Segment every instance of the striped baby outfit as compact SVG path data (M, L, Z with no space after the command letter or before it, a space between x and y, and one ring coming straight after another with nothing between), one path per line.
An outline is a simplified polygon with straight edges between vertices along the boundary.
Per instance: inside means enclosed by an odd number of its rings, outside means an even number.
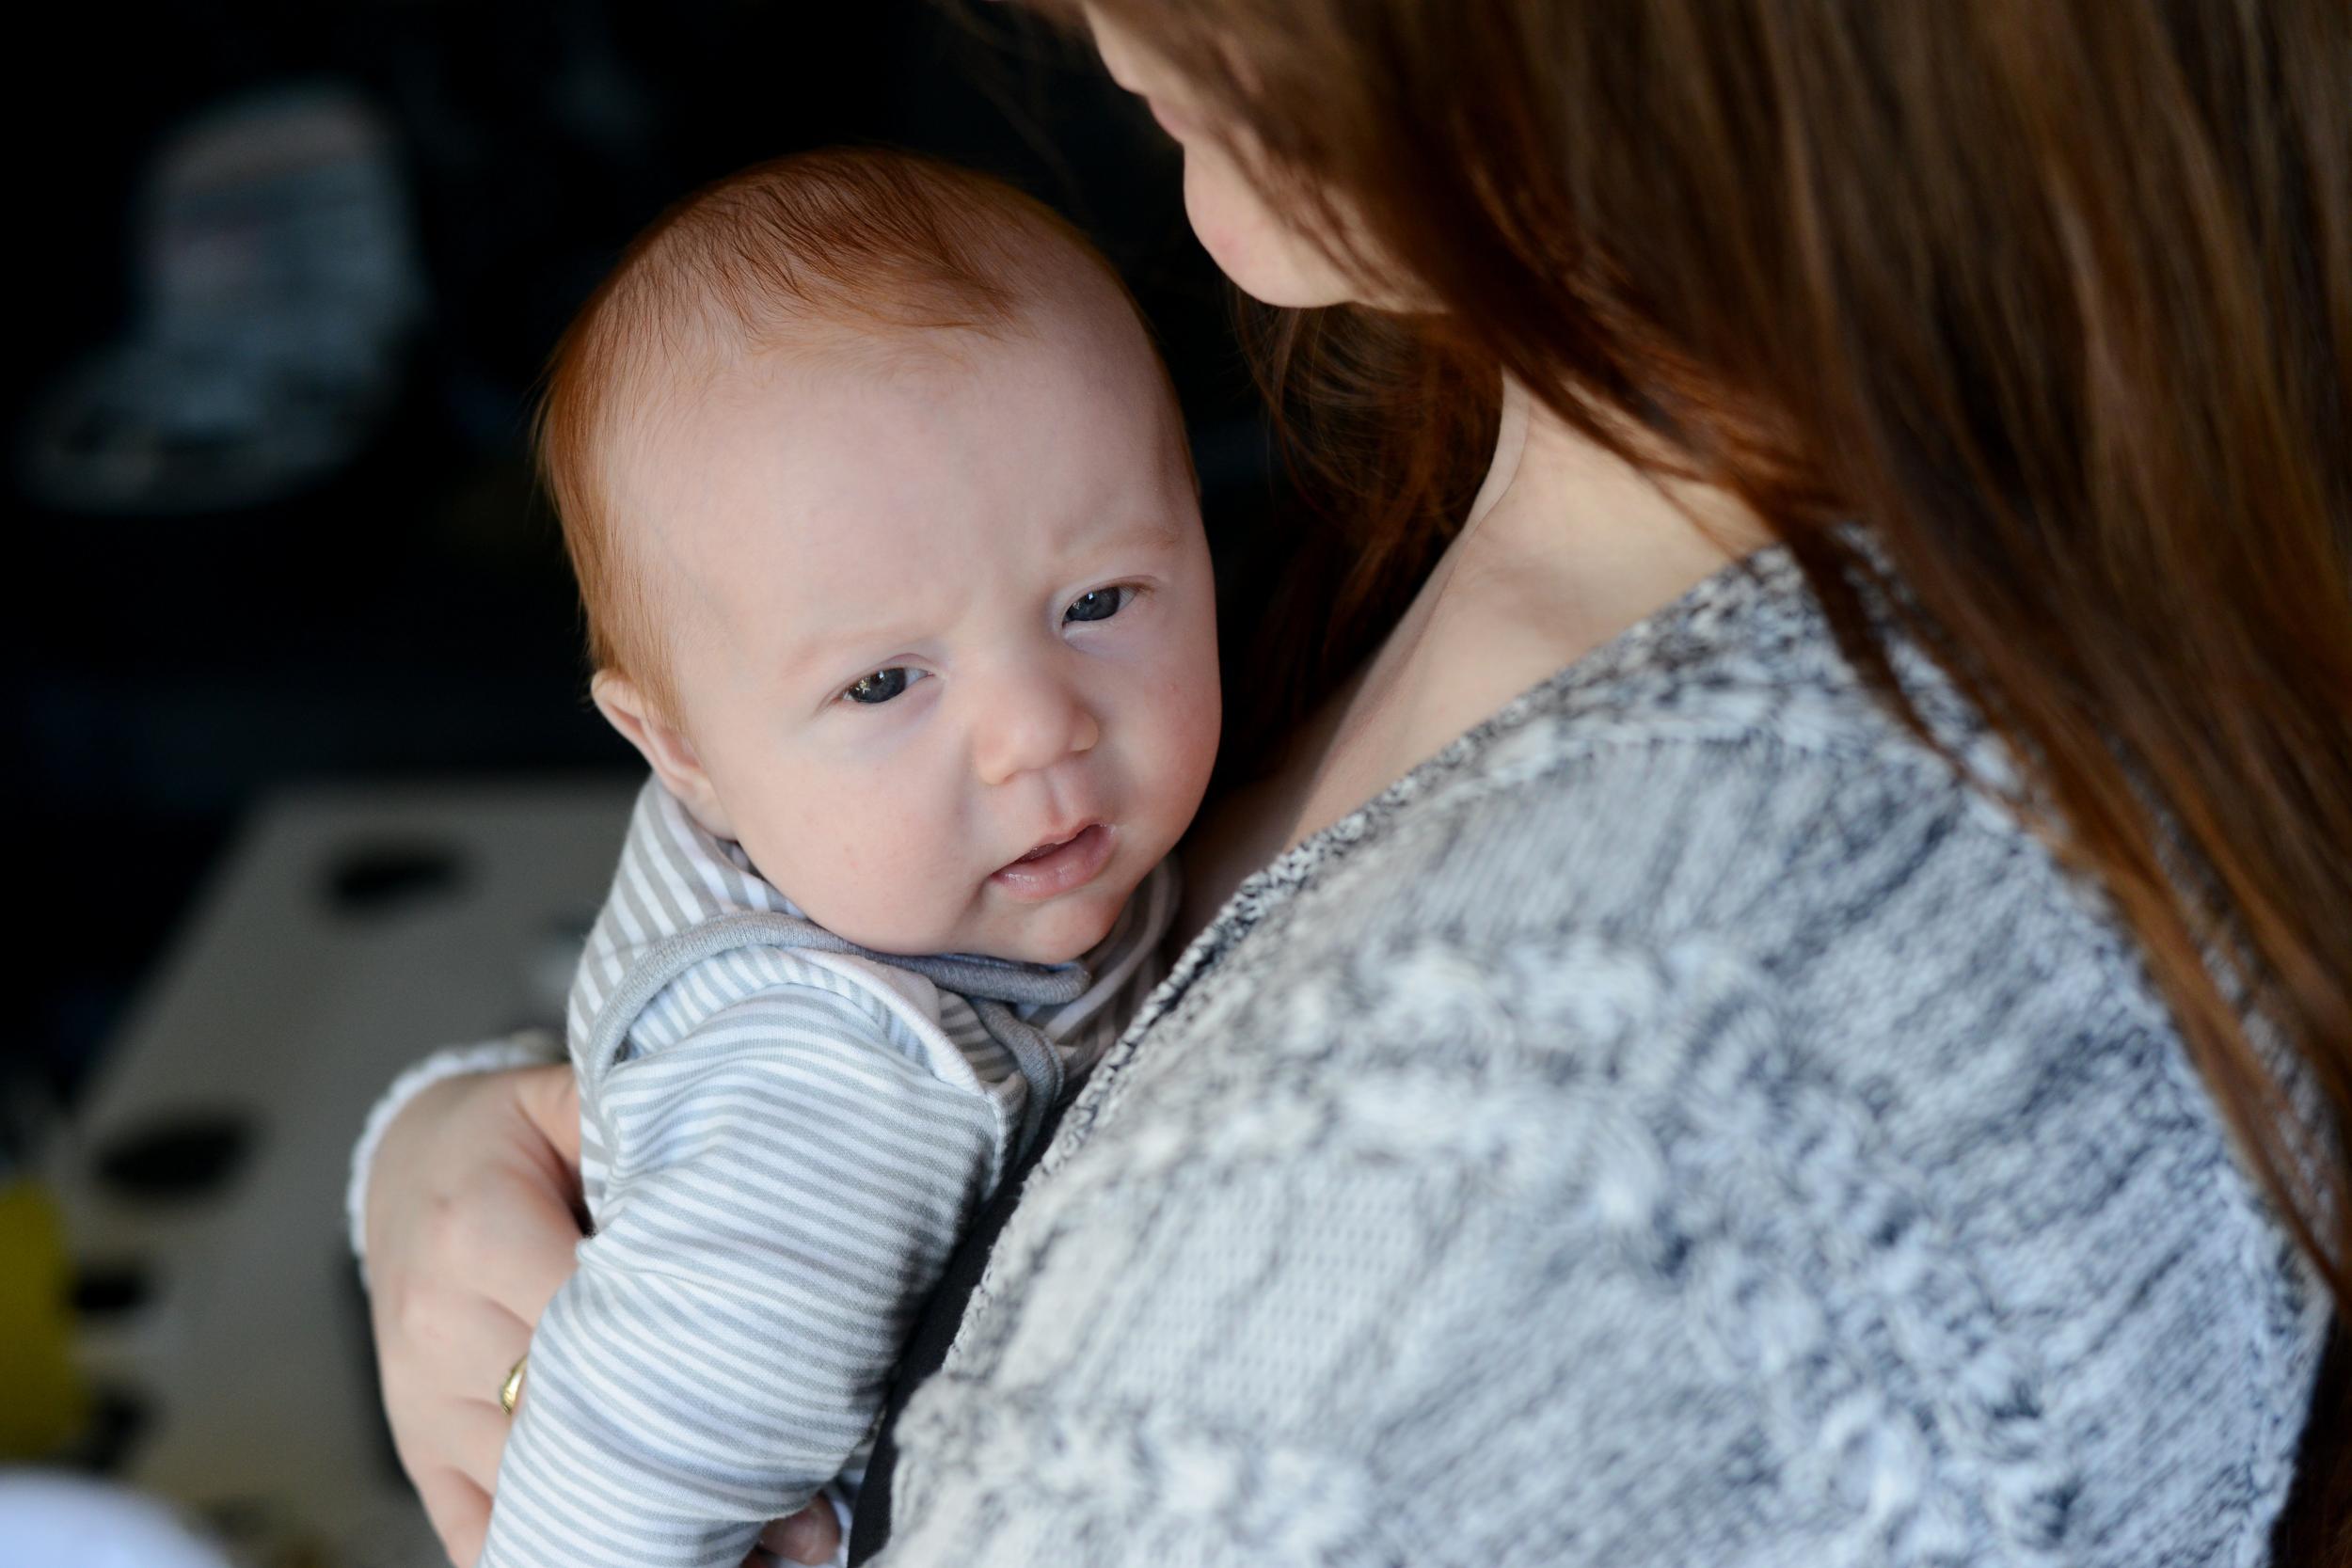
M612 890L590 937L570 998L566 1034L581 1093L583 1189L593 1226L573 1277L551 1302L532 1343L528 1390L505 1449L482 1568L737 1566L765 1523L796 1510L849 1464L866 1442L908 1328L969 1218L1027 1143L1045 1111L1111 1042L1162 973L1156 951L1176 909L1175 876L1163 864L1139 887L1108 937L1080 964L1046 967L976 957L885 958L857 948L807 921L735 845L711 836L657 782L641 794Z

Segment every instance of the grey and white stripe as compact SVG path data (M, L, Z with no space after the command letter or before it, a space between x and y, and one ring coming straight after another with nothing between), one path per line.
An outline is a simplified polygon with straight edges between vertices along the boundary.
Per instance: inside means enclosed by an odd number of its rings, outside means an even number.
M533 1338L529 1387L503 1458L483 1568L739 1564L763 1523L797 1508L852 1461L867 1436L907 1329L975 1208L990 1194L1060 1082L1081 1077L1159 977L1158 945L1175 911L1174 875L1157 868L1085 964L1046 968L976 958L882 959L825 934L758 875L739 847L712 837L657 783L642 793L610 897L590 937L570 1001L566 1031L582 1098L582 1179L594 1231Z

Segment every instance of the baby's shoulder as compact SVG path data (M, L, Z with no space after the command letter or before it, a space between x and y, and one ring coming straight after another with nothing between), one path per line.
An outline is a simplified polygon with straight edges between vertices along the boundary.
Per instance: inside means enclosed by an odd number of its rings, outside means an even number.
M584 1079L616 1059L675 1045L712 1019L766 992L829 1012L837 1027L897 1035L905 1023L937 1023L941 1011L939 993L918 975L814 950L799 909L757 873L740 848L711 834L658 779L648 779L638 796L607 898L585 937L567 1003L566 1035Z
M638 795L604 905L590 933L587 948L591 958L601 948L641 947L730 916L747 914L800 915L788 898L761 876L739 846L712 835L658 779L649 778Z

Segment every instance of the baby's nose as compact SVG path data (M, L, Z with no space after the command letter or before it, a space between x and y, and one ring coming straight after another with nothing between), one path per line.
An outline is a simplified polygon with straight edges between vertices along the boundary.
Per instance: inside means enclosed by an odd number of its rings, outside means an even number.
M1100 723L1079 694L1060 683L1034 678L1005 682L983 695L985 706L978 720L975 761L983 783L999 784L1025 773L1049 768L1069 757L1090 751L1100 739Z

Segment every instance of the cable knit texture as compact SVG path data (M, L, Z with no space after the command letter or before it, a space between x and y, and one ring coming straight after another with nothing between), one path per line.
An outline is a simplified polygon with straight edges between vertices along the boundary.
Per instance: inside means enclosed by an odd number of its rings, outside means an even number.
M1001 1239L944 1369L915 1395L903 1422L891 1564L2258 1564L2287 1485L2328 1308L2243 1170L2128 942L2101 900L1860 687L1792 564L1777 550L1724 574L1508 707L1372 803L1254 877L1187 954L1073 1105ZM1931 670L1908 656L1899 665L1931 723L1969 770L2005 778L2000 751Z

